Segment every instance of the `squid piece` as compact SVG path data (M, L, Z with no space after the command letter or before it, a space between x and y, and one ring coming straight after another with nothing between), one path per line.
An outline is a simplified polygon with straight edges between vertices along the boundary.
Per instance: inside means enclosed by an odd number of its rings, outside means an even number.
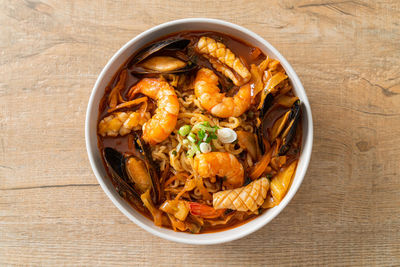
M150 119L150 113L148 112L143 113L139 112L127 111L129 112L117 112L110 115L104 118L100 121L98 129L98 133L103 136L110 136L114 137L119 135L123 136L129 134L133 130L140 130L143 124Z
M233 70L241 77L240 81L238 80L231 80L236 84L234 85L240 86L246 83L250 80L251 76L250 72L245 66L241 60L229 49L222 43L218 42L212 38L203 36L199 40L196 47L196 51L199 53L207 56L207 58L212 58L217 60L223 64L227 66ZM222 72L226 75L226 71ZM210 61L214 66L213 62Z
M266 198L269 187L269 182L267 178L263 178L256 180L245 186L231 190L227 190L218 192L213 194L213 207L216 209L223 209L225 208L233 210L242 211L250 211L255 212L263 203Z
M240 83L242 82L238 79L237 75L234 74L231 69L222 64L217 60L208 56L204 55L209 61L212 64L213 68L227 77L236 85L242 84Z

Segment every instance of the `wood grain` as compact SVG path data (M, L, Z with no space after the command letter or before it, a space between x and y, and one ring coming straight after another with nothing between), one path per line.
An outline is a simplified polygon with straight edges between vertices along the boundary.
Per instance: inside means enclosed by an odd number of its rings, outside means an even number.
M400 81L400 1L381 1L293 0L267 1L122 1L0 1L0 265L128 265L151 266L187 265L252 266L270 265L281 266L350 266L400 266ZM267 226L246 238L223 245L197 246L177 244L154 237L132 223L116 209L100 188L89 166L84 141L84 123L86 106L95 79L110 57L126 42L141 32L160 23L184 17L207 17L224 19L248 28L272 43L291 63L303 82L312 106L315 125L315 138L312 160L302 187L287 208Z

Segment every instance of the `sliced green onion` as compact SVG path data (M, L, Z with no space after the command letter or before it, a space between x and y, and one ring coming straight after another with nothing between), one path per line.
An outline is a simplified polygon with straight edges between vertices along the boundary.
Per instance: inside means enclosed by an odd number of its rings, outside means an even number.
M196 153L196 155L200 153L201 153L200 150L199 146L194 144L192 144L190 149L188 150L186 155L187 155L188 158L192 158Z
M188 145L189 144L189 140L187 139L183 139L182 142L184 145Z
M205 131L210 132L216 132L217 128L215 127L211 127L203 125L199 124L201 125L198 125L198 129L199 128Z
M195 152L195 151L191 149L192 150L188 150L186 154L186 155L188 158L192 158L194 156Z
M196 136L195 134L191 132L191 134L190 132L187 138L190 142L195 143L197 141Z
M218 138L217 134L213 133L210 133L211 140L212 139L218 139Z
M207 139L209 135L207 134L209 133L205 133L205 135L202 139L202 140L204 143Z
M196 152L200 152L200 148L199 145L195 144L194 143L191 147L191 149L195 151Z
M191 126L189 125L183 125L185 126L181 126L179 130L178 129L178 133L182 136L185 136L189 134L191 130Z
M179 143L176 148L176 152L180 153L179 152L180 150L182 145L183 144Z
M225 144L229 143L233 143L237 138L237 135L235 131L229 128L221 128L223 129L219 129L217 133L218 137L218 138L221 142Z
M194 126L192 130L202 129L202 130L210 132L214 132L218 129L220 128L217 126L211 126L209 122L208 121L204 121L206 122L199 123Z
M197 135L199 139L199 140L203 140L204 136L205 138L206 132L202 129L200 129L197 134Z
M208 153L212 151L211 145L207 143L204 142L200 144L200 151L203 153Z

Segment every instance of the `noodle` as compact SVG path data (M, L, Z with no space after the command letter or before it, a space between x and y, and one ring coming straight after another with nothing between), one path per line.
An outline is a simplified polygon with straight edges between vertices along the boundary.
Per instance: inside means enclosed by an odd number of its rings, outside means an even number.
M209 38L203 40L212 42L220 47L219 54L226 53L225 57L212 58L213 46L205 46L206 50L200 50L202 34L189 32L187 36L191 42L187 49L166 51L158 50L159 56L177 57L186 64L184 71L140 74L140 65L125 65L108 86L100 106L99 122L106 115L116 115L127 110L131 112L146 113L153 124L144 122L127 133L121 132L118 140L109 140L125 121L115 120L103 135L99 135L99 147L103 152L104 162L108 164L106 154L107 146L118 151L109 156L121 155L135 158L139 151L145 166L141 171L142 164L130 159L135 165L124 178L134 190L143 180L151 183L144 183L145 189L136 194L146 196L145 202L141 197L139 210L145 210L146 215L153 218L158 226L162 217L163 225L176 230L196 233L222 229L253 217L264 210L280 203L271 197L284 197L301 147L301 123L293 138L293 131L296 127L295 120L291 121L292 128L282 118L282 113L300 117L291 109L300 103L293 93L290 81L279 61L271 59L257 48L252 48L222 34L221 40L228 40L227 43ZM251 179L264 182L264 188L272 202L242 211L227 205L221 207L212 202L218 196L237 192L247 187ZM162 83L163 87L147 86L152 90L146 93L135 84L129 89L124 87L127 74L139 79L138 84L147 81ZM243 194L229 195L225 200L245 205L261 195L260 191L242 198ZM229 42L234 42L241 53L236 55L228 49ZM233 57L243 64L227 65ZM265 100L273 96L272 105L264 107ZM146 149L137 144L138 139L150 145ZM282 173L290 163L294 167L282 177ZM204 68L212 73L200 78ZM257 49L249 59L243 55ZM220 62L217 69L210 59ZM150 92L164 93L156 98ZM207 76L212 81L219 80L217 85L206 80ZM291 141L284 141L290 131ZM140 107L132 104L144 101ZM282 153L283 145L289 148ZM201 210L197 215L194 206ZM236 76L226 76L229 71ZM281 175L279 179L271 180L277 175ZM213 78L212 72L220 74ZM119 169L123 165L116 161ZM253 183L251 190L257 190ZM201 81L205 87L199 88ZM217 108L224 110L218 114ZM141 64L148 59L142 58ZM232 78L237 78L238 85ZM280 120L282 125L275 123ZM162 216L156 215L162 211ZM106 113L111 109L112 114ZM147 133L152 134L151 139Z
M192 127L197 124L207 121L213 126L224 127L237 130L239 129L250 132L255 132L255 126L253 120L250 120L246 114L239 117L230 117L226 119L217 118L205 112L201 107L194 94L193 88L185 91L179 88L176 91L180 105L180 112L178 116L178 120L174 132L164 141L152 147L152 152L153 158L160 164L160 170L164 170L166 165L170 164L172 173L187 172L191 175L194 174L193 166L194 160L186 156L186 152L190 149L189 145L183 143L184 138L176 132L182 125L191 125ZM224 144L217 139L213 139L211 143L214 148L213 151L224 152L228 152L234 155L238 155L244 151L236 144ZM211 194L222 189L221 185L214 180L207 179L203 181L205 189ZM189 195L195 199L202 199L203 195L197 187ZM181 181L176 180L167 186L173 189L183 185ZM248 165L252 167L253 163L247 158ZM173 194L179 191L169 191ZM180 150L176 151L179 144Z

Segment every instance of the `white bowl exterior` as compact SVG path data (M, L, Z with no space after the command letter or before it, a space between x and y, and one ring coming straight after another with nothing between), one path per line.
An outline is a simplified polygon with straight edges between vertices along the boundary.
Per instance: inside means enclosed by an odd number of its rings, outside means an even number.
M172 241L190 244L214 244L226 242L241 238L261 228L277 216L290 201L300 186L305 175L311 157L313 138L313 126L310 105L303 87L296 73L286 60L273 46L256 34L240 26L225 21L203 18L193 18L168 22L152 28L138 35L126 44L111 58L98 77L89 100L87 109L85 131L88 156L95 175L102 188L115 205L131 220L142 228L155 235ZM152 221L146 218L129 205L126 201L119 196L107 175L101 159L97 144L97 123L99 104L105 89L110 80L124 62L135 52L146 44L165 35L185 30L192 31L198 30L219 32L234 36L254 46L258 47L269 56L280 61L291 81L295 92L302 102L302 117L303 137L302 150L294 179L288 192L280 204L247 223L235 228L221 232L202 234L197 235L173 231L168 229L155 226Z

